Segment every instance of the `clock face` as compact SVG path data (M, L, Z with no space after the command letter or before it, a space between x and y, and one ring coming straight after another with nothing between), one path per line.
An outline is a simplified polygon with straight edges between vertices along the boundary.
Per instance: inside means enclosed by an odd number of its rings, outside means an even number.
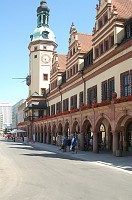
M41 58L42 62L46 64L50 62L50 56L46 54L43 54Z

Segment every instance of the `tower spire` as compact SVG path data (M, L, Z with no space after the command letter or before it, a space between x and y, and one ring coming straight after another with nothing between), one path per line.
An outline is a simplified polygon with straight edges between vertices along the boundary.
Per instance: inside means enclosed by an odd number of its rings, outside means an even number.
M45 26L49 27L49 15L50 9L48 7L46 0L41 0L40 5L37 9L37 27L40 27Z

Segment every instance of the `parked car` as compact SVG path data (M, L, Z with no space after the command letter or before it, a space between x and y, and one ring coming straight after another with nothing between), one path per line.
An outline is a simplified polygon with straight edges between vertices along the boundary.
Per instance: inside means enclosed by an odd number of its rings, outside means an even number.
M6 135L5 133L5 138L9 138L7 139L11 138L11 133L6 132L8 133Z

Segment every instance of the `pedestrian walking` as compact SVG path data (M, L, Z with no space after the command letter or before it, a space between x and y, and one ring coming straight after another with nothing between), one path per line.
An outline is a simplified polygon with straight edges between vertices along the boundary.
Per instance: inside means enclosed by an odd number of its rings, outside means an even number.
M75 148L77 144L77 140L73 135L72 142L72 151L75 152Z
M70 152L71 141L70 137L69 139L68 137L67 144L69 150Z
M67 144L67 139L68 138L64 137L63 142L63 152L66 152Z

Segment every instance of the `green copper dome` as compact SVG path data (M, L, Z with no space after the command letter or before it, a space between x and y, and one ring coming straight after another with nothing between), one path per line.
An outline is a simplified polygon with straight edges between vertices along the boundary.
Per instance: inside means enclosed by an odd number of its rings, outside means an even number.
M43 27L39 27L35 29L33 33L32 33L30 37L31 39L31 41L43 40L46 41L51 41L56 43L55 40L55 36L53 32L54 31L52 31L47 27L41 26Z
M55 36L52 30L49 29L49 13L50 9L48 7L46 0L42 0L40 3L40 5L37 10L37 27L34 31L30 36L31 40L31 42L33 41L42 40L47 41L51 41L56 43L55 40Z

